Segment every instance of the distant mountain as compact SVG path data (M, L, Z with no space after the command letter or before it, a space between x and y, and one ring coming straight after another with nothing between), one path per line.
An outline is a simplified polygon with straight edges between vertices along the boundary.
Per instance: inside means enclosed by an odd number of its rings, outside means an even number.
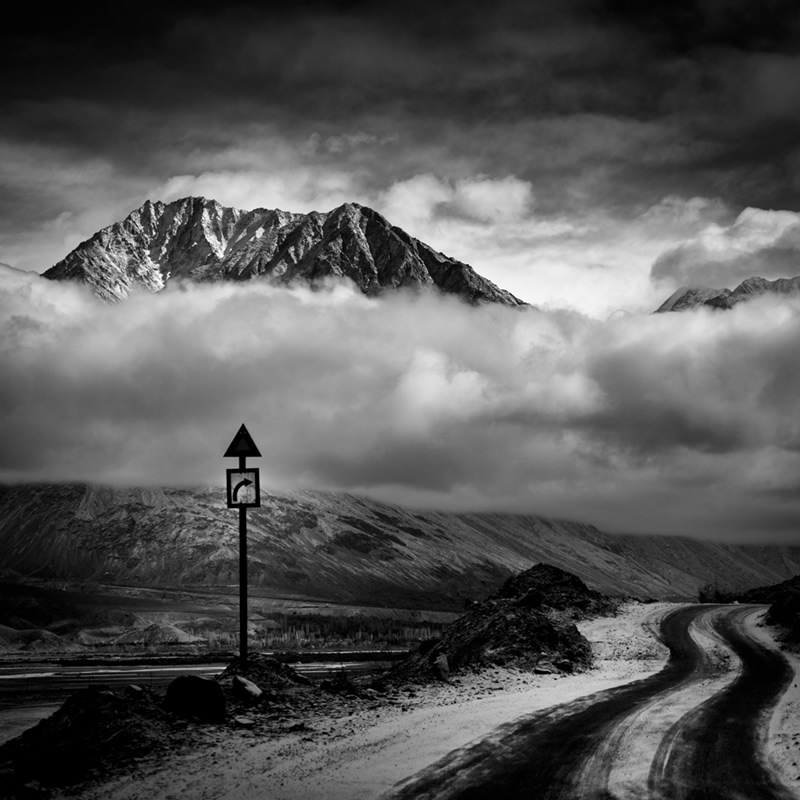
M309 491L278 494L262 492L262 506L248 513L249 582L253 589L370 605L449 610L463 609L466 599L486 599L509 577L542 561L572 572L592 588L606 593L681 600L696 599L698 587L711 583L744 588L776 583L800 572L800 547L745 547L673 537L609 535L587 524L505 514L413 511L343 494ZM10 575L64 581L126 584L141 587L235 587L238 583L238 514L228 509L222 489L117 489L71 485L38 485L0 488L0 563Z
M683 311L700 305L704 305L708 300L719 297L724 294L730 294L730 289L715 289L707 287L687 287L685 286L680 288L674 293L657 309L655 313L674 311Z
M455 294L471 303L496 302L511 306L527 305L475 272L470 266L445 256L391 224L377 212L356 204L345 204L329 212L304 214L262 209L247 211L227 207L201 197L189 197L166 204L148 201L122 221L102 229L43 274L51 280L76 280L89 285L103 300L120 301L136 290L160 291L171 281L247 281L264 277L283 283L317 284L330 277L351 279L367 296L405 287Z
M658 308L655 312L680 311L703 305L718 310L727 310L740 303L765 295L778 295L789 296L800 295L800 276L790 278L783 278L772 281L758 277L752 277L745 280L732 291L726 288L716 289L705 287L681 287Z

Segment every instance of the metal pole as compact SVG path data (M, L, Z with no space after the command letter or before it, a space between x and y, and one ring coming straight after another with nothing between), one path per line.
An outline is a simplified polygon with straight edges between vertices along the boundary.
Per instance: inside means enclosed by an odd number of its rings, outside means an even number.
M239 557L240 601L240 665L244 671L247 661L247 605L248 599L247 552L247 507L239 506ZM245 457L239 456L239 470L246 470Z

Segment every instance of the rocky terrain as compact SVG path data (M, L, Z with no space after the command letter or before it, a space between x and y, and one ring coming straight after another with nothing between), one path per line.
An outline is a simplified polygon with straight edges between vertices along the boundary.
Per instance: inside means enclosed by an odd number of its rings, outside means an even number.
M337 680L338 686L302 685L267 659L252 658L244 675L262 692L256 696L234 689L234 679L243 675L234 662L220 682L226 702L225 722L208 722L180 715L168 707L165 695L134 688L113 690L98 688L77 694L55 714L0 750L0 796L143 799L155 797L252 797L349 799L375 796L433 761L523 714L644 677L661 667L667 650L647 632L667 606L629 604L614 617L578 622L581 634L589 640L596 656L592 670L574 674L540 674L496 666L452 676L450 680L371 688ZM55 756L66 769L51 771L47 766ZM74 769L64 757L70 750L76 753Z
M607 598L587 588L577 577L549 565L540 565L505 583L498 597L476 604L445 630L441 639L429 643L372 684L341 679L325 680L318 685L272 658L253 653L244 667L236 659L214 680L182 675L172 682L164 695L134 685L117 691L97 686L72 695L56 713L0 748L0 791L75 784L151 754L199 745L199 738L187 721L250 729L302 715L337 714L350 707L350 713L367 705L400 705L416 683L445 682L467 670L497 675L498 667L543 675L582 671L592 663L592 646L573 624L558 620L559 613L582 619L603 607L613 607ZM296 723L298 730L311 730L306 723Z
M742 602L771 604L766 618L768 623L778 625L786 629L786 641L791 644L800 644L800 574L788 580L775 585L756 588L742 594L737 598Z
M740 303L749 301L755 298L767 295L782 296L795 296L800 294L800 276L789 278L782 278L771 281L760 277L748 278L732 290L727 288L717 289L706 287L682 287L673 293L655 312L681 311L701 306L719 310L728 310Z
M389 683L415 681L444 680L467 669L485 669L489 667L509 667L542 674L579 671L588 667L592 659L591 646L572 623L563 618L581 619L615 611L617 605L609 598L588 588L577 576L548 564L540 564L506 581L498 594L485 601L471 604L468 612L447 627L440 638L423 642L416 652L392 669L384 680Z
M574 619L579 619L613 613L619 602L590 588L576 575L547 563L540 563L527 570L511 577L503 584L497 594L490 599L510 599L527 608L555 611L570 612Z
M450 258L406 234L370 208L347 203L329 212L303 214L264 209L246 211L221 206L217 201L191 196L168 204L148 201L123 220L104 228L43 274L52 280L75 280L87 284L104 300L120 301L136 290L159 292L172 281L247 281L265 277L284 284L300 283L314 285L327 279L350 279L368 296L403 287L458 295L470 303L496 302L511 306L525 306L523 302L476 273L470 266Z

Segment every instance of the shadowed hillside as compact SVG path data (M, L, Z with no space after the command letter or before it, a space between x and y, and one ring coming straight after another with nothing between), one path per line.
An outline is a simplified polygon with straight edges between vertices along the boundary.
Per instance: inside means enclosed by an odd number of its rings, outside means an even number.
M742 547L678 538L610 535L584 524L505 514L460 514L412 511L346 495L321 492L264 493L261 507L248 513L249 581L254 591L374 605L462 610L467 599L486 599L508 577L543 561L575 573L592 588L610 594L667 599L694 599L700 586L713 582L744 587L776 583L800 571L800 547ZM17 577L152 586L232 587L238 583L238 514L226 507L222 489L119 489L74 485L9 487L0 491L0 562Z

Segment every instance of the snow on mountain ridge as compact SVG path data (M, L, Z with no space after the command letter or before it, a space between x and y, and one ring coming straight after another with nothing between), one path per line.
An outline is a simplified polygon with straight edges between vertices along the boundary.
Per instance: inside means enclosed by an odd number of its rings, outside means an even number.
M265 277L287 283L297 281L313 285L329 277L349 278L368 296L407 286L456 294L471 302L496 302L523 307L524 303L476 273L471 267L439 253L395 227L374 210L347 202L327 213L313 212L305 214L259 208L249 211L227 207L201 197L190 197L168 203L148 201L121 220L99 231L44 274L46 278L76 280L89 284L103 300L120 301L136 290L160 291L170 280L213 281L242 281Z
M765 295L791 296L800 294L800 276L789 278L780 278L772 281L759 277L753 277L743 280L733 291L727 288L715 289L707 287L682 287L675 292L657 309L655 313L686 310L699 306L705 306L719 310L727 310L740 303Z

